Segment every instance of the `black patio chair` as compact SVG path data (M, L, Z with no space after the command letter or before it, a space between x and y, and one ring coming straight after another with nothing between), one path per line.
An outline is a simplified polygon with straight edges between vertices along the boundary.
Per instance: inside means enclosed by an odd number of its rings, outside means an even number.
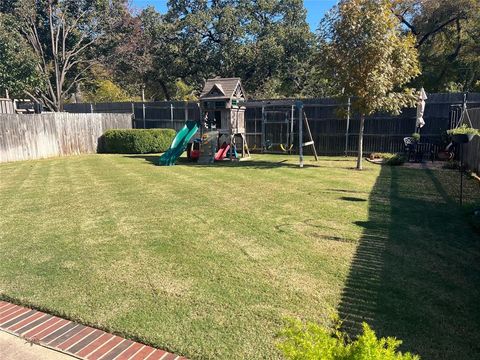
M403 139L404 143L404 152L408 162L410 162L412 158L412 156L414 160L416 155L415 143L414 138L410 137L406 137Z

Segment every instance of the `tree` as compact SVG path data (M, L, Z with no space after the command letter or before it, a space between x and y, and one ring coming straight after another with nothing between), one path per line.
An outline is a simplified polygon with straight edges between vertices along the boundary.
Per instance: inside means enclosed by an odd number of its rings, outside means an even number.
M399 90L420 73L415 38L411 35L402 33L401 23L391 10L392 0L341 0L337 6L330 12L323 22L321 36L322 47L325 57L325 65L336 87L343 90L343 95L352 97L352 110L360 115L360 126L358 144L358 150L357 169L362 170L363 144L363 136L365 117L379 111L386 111L394 113L399 113L403 107L412 106L415 102L414 89Z
M195 90L193 87L186 84L181 80L180 79L175 82L176 91L175 92L174 100L193 101L197 101L198 99L194 94Z
M86 94L85 99L89 102L121 102L132 101L132 98L121 88L118 85L107 79L99 80L94 82L95 89L93 91Z
M245 36L242 42L244 46L238 48L237 55L238 59L236 69L238 74L244 81L244 85L248 93L252 93L258 97L289 97L298 96L303 91L311 69L309 62L313 52L314 38L306 21L306 11L303 5L303 1L297 0L279 1L271 0L254 2L248 1L242 2L241 11L244 19Z
M215 76L228 77L241 77L248 94L261 97L266 96L292 96L302 93L309 69L309 60L315 37L310 31L306 19L306 13L302 0L266 0L253 2L245 0L218 0L214 1L198 0L169 0L168 11L163 21L168 30L164 32L163 43L157 43L158 49L154 62L159 74L164 68L173 71L176 77L199 90L206 78Z
M432 91L454 90L459 91L473 91L476 82L480 80L480 45L478 41L480 37L480 2L476 0L460 0L453 2L449 0L402 0L393 10L402 23L407 31L414 35L417 41L416 46L419 51L423 74L418 79L418 83Z
M0 13L0 97L7 91L14 96L22 96L25 91L35 91L35 89L41 89L43 82L36 70L37 59L19 32L18 25L10 16Z
M175 0L169 0L168 9L165 19L168 29L163 46L159 47L156 58L158 64L164 64L168 62L175 75L174 82L178 78L200 90L206 78L218 75L226 77L235 76L235 66L238 60L234 53L234 49L240 52L243 30L241 23L241 15L237 0L219 0L210 2L205 0L191 0L187 1Z
M42 100L47 107L54 111L62 111L64 100L77 85L88 76L88 70L96 61L95 56L88 53L104 34L104 31L112 13L111 8L117 6L122 6L122 1L94 0L18 0L15 4L15 14L22 22L21 31L38 58L37 70L46 81L45 90L37 89L33 92L27 91L28 95L37 100Z
M106 34L99 51L102 55L102 62L105 68L110 69L110 77L131 95L137 97L144 88L147 99L164 98L164 90L159 90L165 81L157 81L158 77L154 70L153 60L158 44L162 42L160 30L162 25L162 15L155 11L153 7L149 7L136 15L127 8L123 9L118 18Z

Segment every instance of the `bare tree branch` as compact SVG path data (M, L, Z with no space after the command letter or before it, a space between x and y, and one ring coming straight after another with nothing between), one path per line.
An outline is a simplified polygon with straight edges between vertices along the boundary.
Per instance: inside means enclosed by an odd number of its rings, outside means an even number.
M93 60L90 64L76 74L76 75L69 86L63 91L62 96L66 96L74 85L80 81L82 75L84 75L95 63Z
M437 33L450 24L460 19L458 17L454 17L450 19L438 26L434 29L424 34L421 38L417 43L416 47L418 48L427 40L432 36Z
M409 22L406 20L405 16L405 12L402 14L397 14L392 8L392 10L397 18L406 26L407 26L414 35L418 36L418 32L416 28Z
M81 80L86 71L91 68L92 64L87 65L70 80L72 70L77 65L90 62L84 56L84 52L101 38L102 34L95 30L98 24L94 20L86 19L86 14L94 14L91 8L81 11L74 16L63 10L61 2L57 3L53 0L48 0L46 10L45 18L41 18L35 7L28 1L24 1L18 12L19 16L23 19L26 26L21 29L22 33L30 44L40 60L37 66L40 72L44 76L47 86L43 93L39 94L37 98L42 98L47 106L56 111L61 111L63 107L63 100L73 86ZM47 31L43 39L39 34L42 27ZM67 81L69 86L65 88Z

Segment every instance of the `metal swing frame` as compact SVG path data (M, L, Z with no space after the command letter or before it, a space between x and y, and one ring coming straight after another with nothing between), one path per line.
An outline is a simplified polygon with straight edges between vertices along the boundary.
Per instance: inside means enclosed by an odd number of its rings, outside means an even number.
M262 104L262 136L261 141L262 149L262 153L266 153L266 133L267 115L270 113L278 113L278 112L286 114L286 121L278 123L287 124L287 135L288 141L285 147L284 143L274 144L275 145L279 145L282 150L290 154L293 152L294 140L294 133L295 111L296 109L298 112L298 144L299 164L300 168L304 166L303 148L310 145L316 161L318 161L318 156L316 150L315 145L308 120L304 110L304 106L302 101L284 101L270 101ZM309 140L304 142L304 131L303 129L304 123L307 131L308 139ZM268 107L276 107L283 108L283 110L268 110ZM288 113L290 113L290 117L288 120Z

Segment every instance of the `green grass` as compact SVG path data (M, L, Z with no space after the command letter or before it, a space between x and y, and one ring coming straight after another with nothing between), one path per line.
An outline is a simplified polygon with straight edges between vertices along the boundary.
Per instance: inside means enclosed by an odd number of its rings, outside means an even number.
M425 359L473 359L480 351L480 238L468 226L468 218L455 203L458 174L449 170L424 170L384 167L368 164L363 172L353 171L353 158L323 158L317 163L307 159L307 167L299 170L296 157L255 155L254 161L214 166L196 166L183 163L174 167L158 167L151 164L152 156L92 155L4 164L0 164L0 297L33 306L130 337L196 359L264 359L279 358L275 335L282 327L285 316L321 322L337 308L353 334L362 319L366 319L381 336L392 335L404 339L404 349L419 353ZM467 202L480 202L479 183L469 179L466 185Z

